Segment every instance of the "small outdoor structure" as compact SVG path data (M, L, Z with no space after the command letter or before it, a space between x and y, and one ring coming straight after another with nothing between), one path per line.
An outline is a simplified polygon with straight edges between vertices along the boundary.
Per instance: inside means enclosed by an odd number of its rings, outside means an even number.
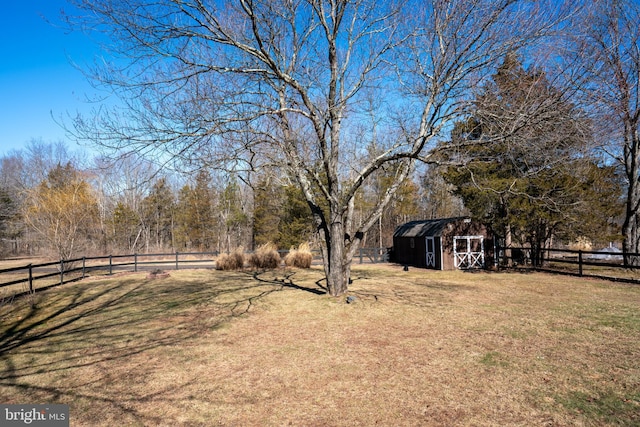
M396 263L431 269L444 270L486 268L494 266L494 241L493 236L489 229L483 224L467 217L443 218L441 219L412 221L398 227L394 232L392 258Z

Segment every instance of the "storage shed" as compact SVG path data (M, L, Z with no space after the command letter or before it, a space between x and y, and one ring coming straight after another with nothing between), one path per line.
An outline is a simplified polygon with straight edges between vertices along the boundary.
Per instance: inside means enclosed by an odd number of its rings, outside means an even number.
M494 241L492 233L485 225L468 217L456 217L440 219L412 221L400 226L395 230L393 238L393 260L398 263L412 266L442 270L488 268L494 265Z

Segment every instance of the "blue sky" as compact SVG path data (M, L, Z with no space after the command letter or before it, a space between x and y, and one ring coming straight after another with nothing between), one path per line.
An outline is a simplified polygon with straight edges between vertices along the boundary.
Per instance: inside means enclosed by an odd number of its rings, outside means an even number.
M2 51L0 58L0 157L12 150L24 148L31 139L39 139L46 142L64 141L73 146L65 137L65 131L53 120L83 111L87 112L92 107L85 100L85 96L95 93L80 71L71 66L71 61L83 64L89 63L97 52L95 46L88 37L76 32L69 34L62 27L60 20L60 10L69 8L64 0L28 0L4 2L0 17L0 40Z

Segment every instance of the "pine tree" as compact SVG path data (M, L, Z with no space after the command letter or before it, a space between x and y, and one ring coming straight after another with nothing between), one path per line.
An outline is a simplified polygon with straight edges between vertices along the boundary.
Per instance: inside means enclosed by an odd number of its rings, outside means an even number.
M142 203L142 207L144 222L149 236L150 244L159 250L174 246L173 237L175 202L172 190L168 185L164 176L155 182L148 196L143 199Z
M214 211L215 198L211 185L211 178L208 172L203 170L197 174L194 186L186 185L180 190L176 210L176 234L174 238L176 245L176 249L182 250L205 251L213 250L216 242L215 233L217 221Z
M287 249L298 246L302 243L309 242L313 235L313 224L311 212L302 192L298 186L289 184L283 187L284 196L278 230L279 234L277 242L278 246L283 249Z
M132 208L120 200L116 205L113 211L110 230L112 235L111 239L117 249L128 254L138 252L142 247L143 242L141 236L143 230L140 217Z
M506 246L510 246L512 242L531 245L533 262L542 263L542 252L554 236L572 239L581 234L593 236L606 224L618 204L619 190L606 186L606 193L590 185L594 176L605 176L606 172L589 155L589 128L576 108L564 99L563 94L548 82L544 73L534 69L526 70L514 55L508 55L490 83L476 96L474 114L455 126L445 150L445 160L459 165L447 168L445 178L456 187L455 191L475 217L490 223L498 233L504 237ZM592 203L597 197L602 201L597 204Z
M219 218L218 225L219 247L219 251L223 250L229 252L243 245L246 241L244 237L245 229L249 223L249 219L244 206L240 187L236 179L231 177L218 197L216 211Z
M282 219L283 195L281 186L276 184L267 176L262 176L257 182L254 187L253 233L254 246L259 246L271 242L282 248L280 242L280 231L279 229Z

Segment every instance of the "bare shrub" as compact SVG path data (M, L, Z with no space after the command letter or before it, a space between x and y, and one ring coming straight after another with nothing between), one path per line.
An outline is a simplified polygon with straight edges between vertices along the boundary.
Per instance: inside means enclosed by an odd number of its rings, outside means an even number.
M249 264L255 268L262 269L274 269L280 266L281 258L277 250L277 246L273 243L269 242L262 245L258 247L254 253L250 256L249 260Z
M236 248L232 253L228 254L220 254L216 261L216 269L228 271L229 270L239 270L244 267L245 257L244 252L242 248Z
M308 243L302 243L296 248L292 248L286 256L284 260L286 265L291 267L304 268L310 268L312 262L313 256Z

